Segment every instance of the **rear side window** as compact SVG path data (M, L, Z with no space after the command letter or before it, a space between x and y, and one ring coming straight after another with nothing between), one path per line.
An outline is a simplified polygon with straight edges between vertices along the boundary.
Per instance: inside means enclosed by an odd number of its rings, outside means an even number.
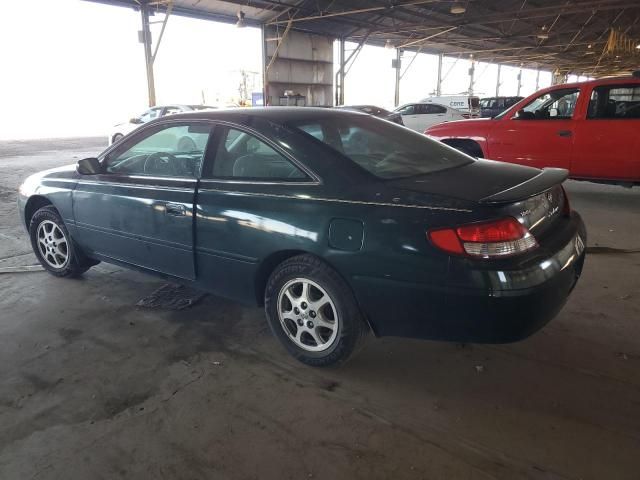
M419 105L420 109L419 113L424 114L437 114L446 113L446 107L436 104L421 104L423 105Z
M266 143L250 133L230 127L224 130L218 144L214 160L212 176L216 178L223 178L240 180L269 181L307 181L311 178L292 162Z
M640 85L609 85L594 88L590 99L587 116L588 119L640 119Z
M391 123L373 117L349 116L340 115L293 122L288 125L320 141L344 157L346 161L350 160L371 174L381 179L393 179L427 174L464 165L473 162L471 158L423 135Z

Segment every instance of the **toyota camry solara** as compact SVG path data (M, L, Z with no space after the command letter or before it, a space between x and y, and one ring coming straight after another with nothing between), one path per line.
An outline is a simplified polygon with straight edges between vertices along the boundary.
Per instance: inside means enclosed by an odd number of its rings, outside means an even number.
M145 124L98 156L29 177L20 188L19 207L39 261L53 276L78 276L101 260L159 275L245 303L264 306L270 328L293 356L314 367L342 362L356 350L370 330L377 336L401 336L464 342L498 343L515 341L534 333L557 314L575 285L583 266L586 234L581 217L571 209L562 184L568 172L558 169L545 170L475 159L396 124L359 113L326 109L273 108L191 113L167 117Z

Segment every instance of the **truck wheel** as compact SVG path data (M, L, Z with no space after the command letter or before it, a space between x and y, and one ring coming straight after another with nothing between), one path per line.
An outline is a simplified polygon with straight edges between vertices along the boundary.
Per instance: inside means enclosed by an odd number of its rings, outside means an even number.
M361 347L369 330L350 288L337 272L319 259L310 255L299 255L285 261L277 267L270 277L265 292L265 310L270 328L292 356L305 364L318 367L341 364Z
M37 210L30 221L29 232L33 250L41 265L51 274L58 277L75 277L80 275L97 263L85 257L77 246L73 242L65 225L55 208L50 205Z

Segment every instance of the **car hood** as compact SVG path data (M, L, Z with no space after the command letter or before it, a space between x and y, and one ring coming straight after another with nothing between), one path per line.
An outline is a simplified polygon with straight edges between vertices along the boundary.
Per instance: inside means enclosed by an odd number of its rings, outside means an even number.
M469 119L452 121L430 126L425 133L430 136L439 137L441 133L447 132L447 134L462 134L483 135L493 126L495 121L490 118L479 118L477 119Z
M452 198L464 201L488 203L510 202L525 199L542 192L563 181L567 176L568 171L561 169L538 169L488 160L477 160L463 166L425 175L389 181L388 186L407 192L434 195Z

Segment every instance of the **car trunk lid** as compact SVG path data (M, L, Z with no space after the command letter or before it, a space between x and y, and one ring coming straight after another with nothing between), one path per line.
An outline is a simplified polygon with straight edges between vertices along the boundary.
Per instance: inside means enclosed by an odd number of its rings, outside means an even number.
M567 170L551 168L541 170L517 165L485 160L479 160L472 163L456 168L416 177L394 180L389 183L395 187L407 191L447 196L476 203L490 211L495 209L496 216L506 215L515 217L533 233L541 234L557 219L561 218L566 202L565 193L561 185L568 175Z

